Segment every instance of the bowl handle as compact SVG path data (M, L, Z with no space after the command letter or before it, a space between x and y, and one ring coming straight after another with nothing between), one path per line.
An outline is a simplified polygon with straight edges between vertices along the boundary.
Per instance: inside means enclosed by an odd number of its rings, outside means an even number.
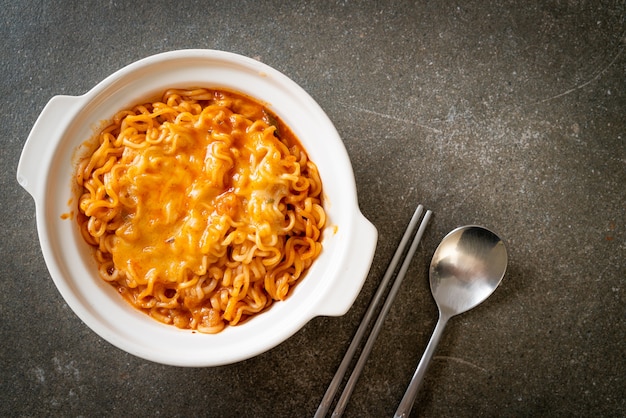
M324 316L340 316L345 314L350 308L356 299L364 283L370 269L377 243L378 236L378 232L374 225L359 212L354 218L354 237L352 241L346 257L346 262L342 269L342 279L338 281L338 284L330 289L324 303L319 309L318 314ZM358 259L371 261L367 263L353 262Z
M41 188L44 184L47 168L53 156L54 150L57 146L63 131L66 127L67 121L72 115L74 110L81 104L80 97L72 96L55 96L45 106L35 123L24 145L17 169L17 182L34 197L38 196Z

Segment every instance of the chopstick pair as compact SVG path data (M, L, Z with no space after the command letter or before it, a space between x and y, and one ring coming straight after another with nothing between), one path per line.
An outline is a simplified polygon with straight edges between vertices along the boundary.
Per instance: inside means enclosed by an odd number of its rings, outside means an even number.
M420 218L425 209L420 204L414 213L395 253L371 302L330 384L315 414L315 418L321 418L325 417L354 355L363 338L376 310L382 299L386 288L391 279ZM431 210L427 210L420 224L389 293L372 329L364 347L336 406L331 416L338 417L342 415L376 339L381 329L385 318L397 293L426 227L432 214Z

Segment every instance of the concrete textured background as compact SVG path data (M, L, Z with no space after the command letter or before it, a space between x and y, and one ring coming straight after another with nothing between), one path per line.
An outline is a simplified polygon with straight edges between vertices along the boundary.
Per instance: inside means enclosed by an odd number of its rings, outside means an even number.
M312 416L360 321L416 205L421 202L435 214L344 415L352 417L392 416L434 327L438 315L428 287L427 266L439 239L455 226L477 222L496 230L507 242L511 263L502 285L485 304L450 321L413 410L413 416L626 416L626 105L625 2L572 0L538 1L246 1L68 1L0 1L1 97L4 117L0 127L1 242L0 416ZM118 350L89 330L68 308L49 277L38 243L33 199L14 180L18 160L29 131L48 99L59 94L81 95L118 68L151 54L182 48L212 48L248 55L280 70L307 90L335 122L353 163L362 211L379 229L379 244L367 282L351 310L341 318L316 318L283 344L250 360L223 367L195 369L169 367L145 361Z

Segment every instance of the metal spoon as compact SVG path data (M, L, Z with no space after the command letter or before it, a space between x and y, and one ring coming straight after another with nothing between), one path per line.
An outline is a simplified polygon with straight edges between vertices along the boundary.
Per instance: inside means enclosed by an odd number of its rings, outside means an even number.
M395 414L395 418L408 417L429 363L434 353L445 326L451 317L470 310L488 298L501 282L506 270L508 257L504 243L497 235L485 228L478 226L464 226L454 230L444 237L434 254L430 267L430 282L431 290L439 310L439 319L427 347Z

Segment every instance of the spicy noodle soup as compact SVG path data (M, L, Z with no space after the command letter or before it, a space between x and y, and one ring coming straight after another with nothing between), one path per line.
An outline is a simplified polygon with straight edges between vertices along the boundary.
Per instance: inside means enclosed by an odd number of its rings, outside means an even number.
M284 300L322 250L321 233L327 219L322 204L322 184L316 167L289 128L259 103L247 97L227 91L202 89L172 90L165 91L161 100L139 105L116 114L111 123L98 134L94 152L81 161L77 170L76 181L82 193L78 202L78 222L83 238L94 248L100 276L116 288L120 295L133 306L161 322L205 333L218 333L227 325L236 325L268 308L274 301Z

